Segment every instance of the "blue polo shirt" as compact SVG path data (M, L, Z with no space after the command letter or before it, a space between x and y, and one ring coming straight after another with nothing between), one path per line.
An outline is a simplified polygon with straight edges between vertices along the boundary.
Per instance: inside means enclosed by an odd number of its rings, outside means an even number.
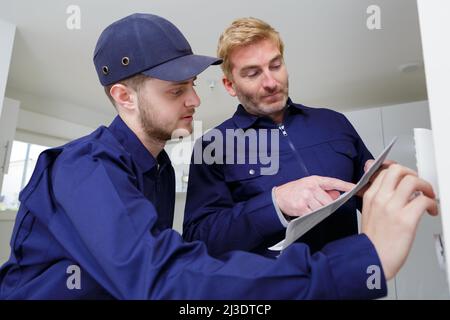
M0 299L266 299L376 298L386 294L384 275L381 269L381 289L370 290L367 285L367 266L374 265L381 266L373 245L365 235L354 236L331 244L315 255L310 255L308 247L301 244L291 245L277 261L237 250L215 259L209 256L205 245L201 242L184 243L180 235L171 229L174 203L174 171L164 150L155 160L121 118L117 117L109 127L101 127L89 135L58 148L49 149L41 154L30 182L20 194L21 203L11 240L11 254L9 260L0 268Z
M244 250L271 257L277 253L266 249L284 239L286 226L279 217L272 201L272 188L300 178L312 175L331 177L355 183L363 174L365 161L373 158L356 131L344 115L328 109L307 107L303 105L294 103L288 98L283 124L276 124L269 118L252 116L240 104L234 115L216 128L225 137L229 137L231 132L241 130L245 133L252 129L259 132L265 129L267 134L257 136L257 146L250 150L250 138L243 144L236 139L232 146L227 140L220 163L213 163L194 161L194 156L191 164L185 212L183 236L188 241L201 240L206 243L210 254L218 255L231 250ZM361 199L355 196L333 214L316 226L298 240L308 245L312 252L319 251L326 243L358 233L357 224L356 209L361 207ZM278 158L279 165L276 171L266 173L261 169L269 167L262 158L252 162L251 157L266 152L275 154ZM208 133L196 142L194 153L198 153L198 149L206 150L216 139ZM243 153L237 148L245 149L248 153L241 156L245 163L240 163L227 161L228 154L232 151L236 154ZM271 137L268 130L279 130L279 135L275 138ZM261 149L259 142L269 141L265 150ZM273 139L277 139L278 150L273 149Z

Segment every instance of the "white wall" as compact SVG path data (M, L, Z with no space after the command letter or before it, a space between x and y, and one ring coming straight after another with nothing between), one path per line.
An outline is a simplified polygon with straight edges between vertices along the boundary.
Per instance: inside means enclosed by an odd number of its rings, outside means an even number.
M9 166L9 162L16 125L18 115L20 106L20 102L11 99L5 98L3 111L0 117L0 164L1 168L0 173L0 190L1 192L4 171L3 167L4 165L6 170ZM15 214L7 214L3 212L0 212L0 264L7 260L9 253L9 239L11 235L15 217Z
M66 142L86 135L92 132L95 128L90 127L59 119L45 115L21 109L19 115L16 133L16 139L32 143L40 144L41 145L54 146L66 143Z
M109 112L105 114L84 106L70 103L64 100L56 100L25 92L14 87L8 86L7 88L6 95L11 98L21 101L21 108L24 110L40 114L49 116L52 118L60 119L69 122L92 128L96 128L100 125L108 125L112 120L116 114L116 111L105 95L104 98L104 104Z
M0 114L1 116L3 106L3 102L5 93L9 70L12 52L14 42L15 30L15 26L3 20L0 20L0 75Z

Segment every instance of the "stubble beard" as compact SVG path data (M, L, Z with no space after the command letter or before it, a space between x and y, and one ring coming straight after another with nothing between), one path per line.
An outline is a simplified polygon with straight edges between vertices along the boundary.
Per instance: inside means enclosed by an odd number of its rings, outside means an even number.
M288 97L289 85L288 81L282 91L283 95L283 101L281 102L282 106L275 106L262 104L261 102L256 101L253 95L237 90L236 92L238 99L245 108L247 110L260 113L257 116L268 116L273 113L278 112L284 109L286 105Z
M139 105L138 105L140 113L140 123L143 130L147 137L153 140L167 141L171 139L171 132L170 134L166 128L162 128L162 124L158 122L149 110L153 109L151 105L146 99L139 98Z

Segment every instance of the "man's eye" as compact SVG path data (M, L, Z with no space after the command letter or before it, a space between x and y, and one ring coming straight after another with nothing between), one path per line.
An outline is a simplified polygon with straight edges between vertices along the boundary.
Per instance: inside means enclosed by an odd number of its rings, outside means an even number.
M247 77L252 78L257 76L258 74L258 72L254 71L255 72L251 72L247 73Z
M178 96L182 94L183 92L183 90L181 89L178 89L170 91L171 94L175 96Z
M272 65L271 68L277 70L275 69L279 69L281 66L281 64L274 64L276 65Z

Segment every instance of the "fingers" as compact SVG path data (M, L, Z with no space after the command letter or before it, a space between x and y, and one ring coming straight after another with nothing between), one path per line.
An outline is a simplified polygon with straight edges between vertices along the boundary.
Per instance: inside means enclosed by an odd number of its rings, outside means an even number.
M309 208L313 211L314 211L322 207L323 205L323 204L319 202L319 201L314 198L312 198L308 200L308 204L307 204Z
M404 177L400 183L399 183L397 191L394 196L395 200L393 201L397 201L401 206L405 206L406 209L411 211L414 216L419 219L423 212L428 211L432 215L438 215L437 203L435 199L435 194L431 185L423 179L409 175ZM417 192L421 192L421 194L411 200L411 197Z
M307 204L308 207L314 211L320 208L329 204L339 197L340 193L336 190L326 191L318 187L315 191L312 192L312 196L310 197L306 200Z
M320 204L325 205L329 204L330 203L334 200L332 196L328 193L330 192L325 191L320 188L316 188L318 189L314 192L314 196ZM338 191L334 191L337 192L339 195L339 192Z
M369 189L365 192L363 205L365 209L371 208L374 198L378 204L389 203L400 209L404 208L414 213L414 219L420 218L421 214L426 210L432 215L437 215L437 205L434 199L435 195L431 185L423 179L417 177L417 173L408 168L395 164L386 169L382 170L377 178L373 182ZM423 193L417 197L412 199L412 196L417 192Z
M317 178L320 187L325 190L335 190L347 192L351 190L351 189L355 187L355 184L341 180L334 178L326 177L322 177L318 176Z
M366 212L368 208L371 208L373 199L374 199L378 192L382 187L383 181L385 177L387 172L386 171L388 170L382 170L378 175L364 194L363 201L363 212Z
M419 219L422 214L426 211L431 215L436 216L438 213L438 208L436 200L435 200L424 195L420 195L411 201L410 202L405 208L407 212L411 212L411 214L415 216L417 220Z
M368 159L370 160L367 160L364 166L364 172L367 172L373 164L376 161L372 159Z
M370 160L367 160L364 166L364 172L367 172L374 163L376 161L372 159L368 159ZM389 167L390 165L398 163L392 160L385 160L380 167L381 168L385 169Z
M386 168L390 166L390 165L397 164L397 162L392 160L385 160L382 165L383 167L387 167Z
M394 192L401 180L407 175L416 176L416 172L408 168L395 164L393 165L389 166L389 168L381 170L377 177L373 181L371 185L365 193L364 196L365 207L367 208L371 207L373 199L376 197L378 203L387 202L391 196Z
M370 180L369 184L370 183L374 180L375 180L379 173L383 170L388 169L391 165L396 164L397 164L395 161L391 160L385 160L382 164L375 172L371 177ZM368 168L366 169L365 167L365 172L367 172L372 164L373 164L374 160L368 160L366 163L366 165L367 165L369 161L371 161Z
M426 197L431 198L436 198L432 188L431 184L420 178L410 175L406 175L400 182L398 186L397 191L395 194L395 200L399 202L399 204L403 206L407 204L410 200L412 196L415 192L422 192Z
M331 197L333 201L337 199L341 195L340 192L339 192L335 190L329 190L325 192Z
M388 167L390 168L384 170L386 170L386 174L383 180L383 184L382 189L387 192L393 192L401 180L407 175L417 176L416 172L410 169L397 164L392 165Z

